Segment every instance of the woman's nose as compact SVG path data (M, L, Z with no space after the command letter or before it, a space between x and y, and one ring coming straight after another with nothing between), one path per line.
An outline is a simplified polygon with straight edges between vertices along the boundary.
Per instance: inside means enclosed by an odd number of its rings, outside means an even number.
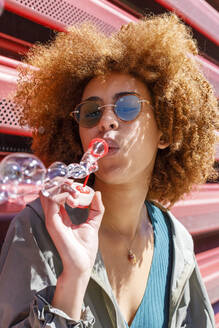
M106 105L108 106L104 106L103 112L100 120L98 124L100 131L114 130L118 129L119 125L118 119L114 111L114 109L112 105Z

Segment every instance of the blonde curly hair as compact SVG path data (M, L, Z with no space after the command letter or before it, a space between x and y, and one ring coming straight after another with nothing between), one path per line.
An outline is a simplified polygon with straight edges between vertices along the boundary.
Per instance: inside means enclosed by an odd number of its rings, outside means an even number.
M117 32L109 36L102 34L90 23L70 27L67 33L58 33L57 37L50 44L34 46L28 54L26 62L38 68L38 70L21 69L15 102L22 107L21 124L28 124L33 130L33 141L32 150L48 165L55 161L63 161L67 164L79 160L82 154L82 149L77 124L68 115L80 101L84 88L91 78L114 71L132 74L143 80L151 92L155 116L159 128L163 133L163 140L171 145L167 148L158 151L147 198L151 200L156 200L164 205L172 205L195 185L203 183L213 172L215 134L217 115L217 101L211 86L201 72L193 57L198 54L196 42L192 39L191 32L173 13L155 16L148 16L138 22L125 25Z

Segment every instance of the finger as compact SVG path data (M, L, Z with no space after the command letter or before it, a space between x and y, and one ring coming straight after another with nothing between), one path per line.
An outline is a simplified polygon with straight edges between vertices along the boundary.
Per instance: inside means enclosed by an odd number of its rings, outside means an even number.
M44 211L46 227L50 223L51 219L58 215L59 215L60 209L60 205L59 205L55 202L49 198L44 196L41 191L39 194L39 195L43 210Z
M44 186L44 187L41 192L41 193L43 196L48 198L51 197L56 194L60 192L60 188L59 183L58 185L56 181L55 183L53 182L47 182Z
M42 206L44 211L45 217L45 225L53 240L55 242L60 234L60 231L63 231L64 226L69 227L73 226L72 225L71 221L64 207L65 206L60 205L49 198L48 197L44 197L43 194L40 194L40 198Z
M79 196L78 192L74 189L71 187L71 185L65 183L65 185L64 183L61 187L61 192L67 192L74 198L78 198Z
M43 195L50 198L57 194L64 192L69 192L73 198L77 198L78 196L78 194L76 190L75 190L71 187L72 183L68 180L64 181L63 178L61 181L59 178L59 181L52 181L46 184L44 190L42 191Z
M54 183L52 188L47 189L46 192L42 191L39 194L41 202L45 215L46 218L51 217L55 215L59 215L60 213L60 207L67 203L69 206L74 208L78 206L78 202L73 200L78 197L78 193L71 187L72 183L73 180L71 179L56 178L55 184L59 184L59 185L54 186Z
M73 227L71 226L73 225L71 220L64 206L60 206L60 214L62 218L63 223L67 226L69 227Z
M92 200L90 207L89 214L87 222L91 223L89 224L95 224L99 229L99 227L101 223L104 212L105 209L102 201L101 194L100 192L96 191Z
M68 192L56 195L55 195L52 197L46 197L40 192L39 194L41 202L44 212L46 218L48 217L52 217L52 216L60 213L60 206L64 206L65 203L74 208L78 206L78 200L74 199Z
M66 203L71 207L75 208L76 207L79 205L79 201L71 196L68 192L64 192L53 196L51 199L59 205L64 205Z

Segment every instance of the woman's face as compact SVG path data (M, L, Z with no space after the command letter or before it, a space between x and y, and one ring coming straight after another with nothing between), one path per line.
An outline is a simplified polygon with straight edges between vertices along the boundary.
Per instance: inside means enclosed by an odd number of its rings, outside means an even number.
M97 125L91 128L86 128L79 126L79 132L84 151L86 151L91 140L96 137L106 139L109 145L109 153L103 158L98 161L99 169L95 174L97 178L107 183L111 183L116 184L134 181L136 179L144 179L152 172L158 147L163 147L159 144L161 133L158 129L153 112L153 108L145 103L141 103L142 108L141 112L135 120L129 122L125 122L119 119L115 113L112 106L105 106L103 114ZM140 95L142 99L151 100L150 94L145 84L132 75L115 72L110 73L104 80L99 77L95 77L88 83L83 92L82 101L84 101L91 97L97 97L101 99L104 105L114 103L115 95L122 92L134 92Z

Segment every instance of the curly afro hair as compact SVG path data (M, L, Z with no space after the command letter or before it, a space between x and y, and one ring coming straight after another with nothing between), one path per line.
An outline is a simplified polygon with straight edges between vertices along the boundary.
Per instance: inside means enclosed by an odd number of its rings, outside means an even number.
M151 92L155 116L159 128L163 133L163 139L171 145L167 148L158 151L147 198L171 206L195 185L205 182L208 177L213 174L215 135L217 116L217 100L210 85L201 72L193 56L198 53L196 43L192 38L190 30L173 13L155 16L148 16L136 23L132 22L121 27L119 31L109 36L102 34L90 23L70 27L67 33L58 33L56 39L45 45L37 45L33 47L26 58L26 62L39 69L32 70L21 69L15 101L22 108L21 125L27 125L33 129L33 141L32 150L48 165L55 161L63 161L67 164L79 160L82 154L82 149L77 124L70 118L69 114L80 101L84 88L90 79L114 71L132 74L144 81Z

